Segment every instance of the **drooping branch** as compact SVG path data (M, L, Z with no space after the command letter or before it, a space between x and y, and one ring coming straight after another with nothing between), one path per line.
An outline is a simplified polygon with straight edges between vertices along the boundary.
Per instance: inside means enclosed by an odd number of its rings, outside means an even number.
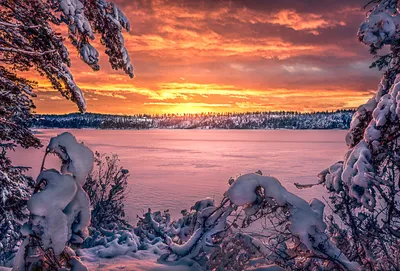
M12 27L27 28L32 29L36 29L42 27L39 25L32 25L32 26L16 24L0 21L0 26Z
M41 56L47 54L56 52L56 50L50 50L42 52L29 51L25 50L12 48L0 47L0 51L8 52L21 53L21 54L34 55Z

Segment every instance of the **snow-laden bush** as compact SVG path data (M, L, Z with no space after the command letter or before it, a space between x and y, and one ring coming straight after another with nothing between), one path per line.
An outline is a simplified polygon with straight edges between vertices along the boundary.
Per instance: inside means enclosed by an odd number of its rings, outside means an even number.
M88 255L93 255L98 258L111 258L122 255L126 255L131 256L140 249L140 241L133 231L131 227L123 227L119 222L105 224L97 229L93 228L91 234L85 241L83 245L83 249L77 251L78 255L86 257L91 257Z
M166 264L183 264L207 270L241 270L275 263L290 270L325 268L331 269L358 270L359 263L351 261L336 246L328 234L326 224L323 219L325 204L315 199L309 203L289 192L275 178L258 174L246 174L230 181L231 185L226 192L224 198L220 204L215 206L213 200L207 199L197 202L190 212L182 212L183 218L168 224L168 219L161 216L159 212L153 213L149 210L138 224L138 236L142 236L144 242L149 238L163 238L168 245L168 251L160 257L159 262ZM251 233L245 229L254 225L256 221L261 219L268 221L261 234Z
M181 219L172 220L167 209L163 212L149 210L140 217L135 228L128 227L124 228L119 223L110 223L96 230L85 242L84 248L76 251L83 259L92 261L96 258L108 258L123 255L128 255L137 258L143 250L159 256L158 262L167 265L184 265L196 270L262 270L276 264L288 270L359 270L361 263L348 259L346 247L351 247L352 239L344 237L347 231L341 229L330 216L328 223L324 222L324 203L315 199L309 203L289 192L273 177L263 176L260 171L255 174L247 174L229 180L230 185L219 205L209 198L196 202L189 210L183 210ZM254 228L258 221L264 221L259 228ZM280 267L273 266L277 271Z
M66 132L52 138L46 149L46 154L43 161L43 166L47 154L51 153L56 155L62 160L61 173L54 169L42 170L36 181L36 191L27 202L27 206L30 213L30 220L23 225L21 230L24 238L14 262L14 270L22 270L40 268L47 270L58 270L62 268L71 268L75 270L74 264L84 268L73 252L67 245L72 244L81 244L88 235L88 227L90 223L90 203L87 195L82 188L88 175L93 168L94 156L90 149L82 143L78 143L74 136Z
M92 212L91 210L92 217L90 227L94 229L98 229L110 223L118 223L124 225L129 225L125 213L124 199L126 195L127 181L129 175L129 171L120 166L119 163L118 154L106 155L96 152L94 158L95 164L95 168L88 176L86 182L83 186L84 191L88 194L91 204Z
M89 197L91 205L91 221L89 229L89 236L84 242L82 246L85 250L78 250L78 254L83 256L84 259L90 259L90 255L101 258L110 258L119 255L132 255L139 249L140 243L139 239L135 234L132 227L128 222L125 216L124 201L129 173L127 170L119 166L119 162L118 155L114 154L110 156L95 152L95 167L92 173L88 175L86 182L83 187Z

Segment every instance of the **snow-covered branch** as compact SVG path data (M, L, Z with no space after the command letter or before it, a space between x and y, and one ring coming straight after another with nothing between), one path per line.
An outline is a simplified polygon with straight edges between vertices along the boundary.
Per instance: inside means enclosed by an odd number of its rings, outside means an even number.
M8 52L12 52L17 53L31 55L37 55L39 56L47 54L56 52L56 50L50 50L42 52L40 52L30 51L24 50L12 48L1 47L0 45L0 51Z
M36 29L34 28L39 28L42 26L38 25L31 25L33 26L23 25L16 24L0 21L0 26L13 27L27 28Z
M1 10L0 17L0 46L1 62L5 63L4 69L13 69L19 71L34 69L38 71L40 75L46 76L52 85L56 89L65 97L75 102L81 112L86 112L86 103L82 92L74 80L68 68L70 64L69 53L64 44L64 40L61 34L54 32L52 26L67 23L69 27L69 36L83 61L95 70L99 70L99 52L88 42L98 35L106 46L106 53L113 68L124 70L129 76L133 78L133 68L127 51L124 45L124 40L121 32L123 28L129 30L129 22L120 9L111 2L99 1L66 0L56 1L41 1L37 0L23 1L11 1L7 0L0 3Z

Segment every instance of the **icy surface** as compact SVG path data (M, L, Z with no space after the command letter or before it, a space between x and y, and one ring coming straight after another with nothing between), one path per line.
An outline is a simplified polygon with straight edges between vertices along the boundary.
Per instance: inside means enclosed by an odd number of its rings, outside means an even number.
M141 193L128 193L126 205L127 214L132 222L136 220L136 215L147 209L158 210L170 209L172 217L180 217L180 211L184 208L189 209L197 200L211 197L217 204L228 187L228 179L242 173L255 172L260 169L264 175L271 175L279 179L289 192L294 192L307 200L327 194L325 188L318 186L308 189L297 190L292 183L317 183L317 172L342 159L347 149L343 141L346 131L295 131L283 130L279 131L225 130L160 130L138 131L88 130L69 130L94 151L117 153L121 160L121 164L131 172L128 185L128 191L141 191ZM18 149L12 159L22 165L30 165L34 167L32 174L38 174L44 150L28 150ZM40 130L38 135L46 144L50 137L57 135L66 130L48 129ZM49 156L45 165L49 168L58 168L58 158Z

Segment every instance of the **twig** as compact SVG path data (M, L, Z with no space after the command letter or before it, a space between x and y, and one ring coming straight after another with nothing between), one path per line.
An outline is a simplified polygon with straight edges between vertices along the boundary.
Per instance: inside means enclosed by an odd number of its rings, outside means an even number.
M41 173L44 169L44 167L46 156L47 156L49 152L47 148L45 154L46 155L44 155L41 166L40 171Z

